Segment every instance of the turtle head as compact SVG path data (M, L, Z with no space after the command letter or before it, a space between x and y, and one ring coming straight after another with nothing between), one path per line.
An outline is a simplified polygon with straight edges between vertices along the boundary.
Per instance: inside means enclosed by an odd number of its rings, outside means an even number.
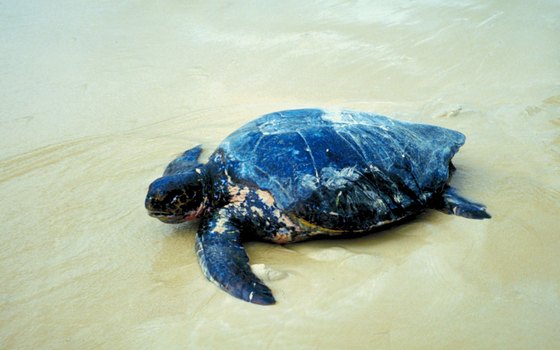
M194 168L194 169L181 173L164 176L157 179L150 184L147 196L146 195L145 206L150 216L157 218L163 222L172 224L176 224L188 221L193 220L203 215L205 209L206 199L205 187L206 181L202 168Z

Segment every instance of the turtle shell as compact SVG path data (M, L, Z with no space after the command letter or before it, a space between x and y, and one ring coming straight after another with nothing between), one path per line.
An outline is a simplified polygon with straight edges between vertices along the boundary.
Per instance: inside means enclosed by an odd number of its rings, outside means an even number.
M226 138L218 149L225 157L227 171L233 181L258 189L269 191L275 199L277 206L289 214L324 228L349 231L364 230L398 220L417 213L426 207L432 197L443 189L450 176L450 160L465 141L464 134L440 127L399 121L376 114L344 110L333 112L316 109L300 109L267 114L245 125Z

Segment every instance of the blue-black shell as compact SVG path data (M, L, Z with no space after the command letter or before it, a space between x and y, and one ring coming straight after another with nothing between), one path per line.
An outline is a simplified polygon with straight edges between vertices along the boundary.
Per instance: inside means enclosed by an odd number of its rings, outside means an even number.
M428 205L431 199L443 189L450 177L450 160L465 141L465 136L459 132L436 126L400 121L376 114L343 110L339 111L327 111L319 109L300 109L267 114L243 126L224 140L217 150L225 157L227 171L232 180L259 189L269 191L273 196L278 207L288 213L330 229L360 230L399 220L420 211Z

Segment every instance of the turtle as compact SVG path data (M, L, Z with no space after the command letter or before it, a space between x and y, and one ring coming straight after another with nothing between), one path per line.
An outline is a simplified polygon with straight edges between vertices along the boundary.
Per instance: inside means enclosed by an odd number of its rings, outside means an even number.
M349 110L295 109L267 114L247 123L225 138L204 164L199 161L202 150L200 145L186 151L169 163L162 176L151 183L144 202L149 215L165 223L176 224L198 219L199 223L195 244L198 260L204 274L209 280L234 297L256 304L267 305L276 303L272 291L252 272L243 242L253 239L280 244L298 242L315 237L349 237L378 230L382 226L401 222L431 208L447 213L474 219L492 218L484 205L464 198L448 183L455 168L450 160L466 140L462 133L442 127L396 120L379 114Z

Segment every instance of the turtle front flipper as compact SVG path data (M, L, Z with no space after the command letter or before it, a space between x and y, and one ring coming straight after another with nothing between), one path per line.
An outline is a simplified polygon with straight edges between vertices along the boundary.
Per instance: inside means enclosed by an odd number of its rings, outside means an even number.
M472 202L459 195L457 190L450 186L446 186L438 199L434 203L433 207L436 209L446 213L473 219L488 219L492 216L486 211L486 207L482 204Z
M186 172L191 170L201 165L198 161L198 159L202 151L202 146L198 145L191 149L187 150L179 156L172 161L166 168L163 174L164 176L177 174Z
M200 265L204 273L208 279L233 296L252 303L265 305L274 304L275 300L270 289L251 271L248 257L241 243L239 228L231 220L231 216L226 206L210 217L203 220L196 238L196 247Z

